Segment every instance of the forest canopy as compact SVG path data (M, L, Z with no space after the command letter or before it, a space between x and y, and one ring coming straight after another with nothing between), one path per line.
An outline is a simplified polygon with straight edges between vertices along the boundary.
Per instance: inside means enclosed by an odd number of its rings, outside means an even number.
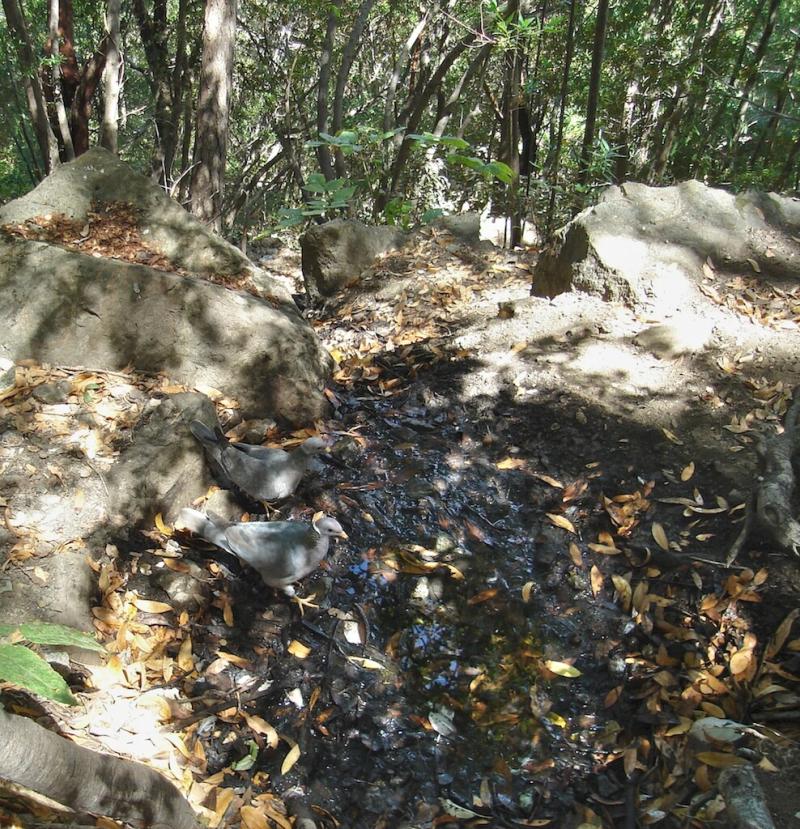
M557 0L412 3L405 0L274 3L227 0L109 0L106 7L77 0L3 0L2 40L0 198L5 201L27 191L56 166L99 142L154 179L190 210L233 239L345 214L379 223L407 225L470 207L509 217L510 243L518 242L526 220L546 233L589 203L602 185L631 179L658 185L691 178L731 189L796 190L800 173L800 118L796 69L800 47L797 0L703 0L694 3Z

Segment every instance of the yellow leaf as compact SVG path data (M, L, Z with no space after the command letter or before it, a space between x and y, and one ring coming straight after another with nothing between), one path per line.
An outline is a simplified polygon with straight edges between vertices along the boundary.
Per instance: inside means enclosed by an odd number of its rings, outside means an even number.
M729 768L746 765L748 761L735 755L721 752L699 752L696 756L698 761L714 768Z
M668 429L662 427L662 431L666 438L677 445L683 445L683 442L673 433Z
M754 661L754 652L752 648L747 648L736 651L731 657L729 664L729 671L735 676L745 673L750 668Z
M524 467L526 462L521 458L507 457L496 463L497 469L519 469Z
M534 477L554 487L555 488L562 489L564 488L564 484L548 475L540 473L532 473Z
M530 599L531 592L534 586L534 582L530 581L523 585L521 592L522 596L523 602L527 603Z
M560 728L567 728L567 721L560 715L552 711L547 714L546 718L552 723Z
M669 551L669 541L662 525L658 522L654 522L651 529L652 535L657 544L665 551Z
M695 466L694 462L690 462L681 472L680 479L681 477L681 481L685 482L691 479L694 474L695 470Z
M568 663L552 660L547 660L543 663L549 671L563 677L572 678L581 676L581 671Z
M214 809L214 813L217 819L217 826L221 822L229 806L235 795L235 793L232 788L216 788L214 792L215 798Z
M159 532L168 537L173 534L173 530L169 526L164 523L161 513L158 513L155 517L154 521L155 525Z
M242 806L240 812L241 822L243 829L269 829L269 824L265 815L257 808L250 806Z
M612 579L613 583L622 603L623 608L626 612L630 610L632 598L632 591L629 582L623 577L617 574L613 574Z
M281 766L281 774L286 774L294 765L299 759L301 755L301 750L299 744L294 744L285 758Z
M299 659L304 659L308 657L312 649L297 640L292 640L287 649L289 653Z
M547 516L553 524L576 535L576 531L573 525L565 516L558 514L547 513Z
M277 747L279 740L278 734L274 727L267 722L262 718L258 716L250 715L243 711L242 714L249 728L255 732L263 735L267 737L267 744L273 749Z
M372 659L352 656L348 656L347 659L352 662L361 666L362 668L370 670L385 670L385 666L378 662Z
M619 555L622 551L614 546L604 544L588 543L588 548L593 552L606 555Z
M174 609L167 603L136 598L132 600L132 604L139 610L143 612L156 614L160 613L169 612Z
M572 560L576 567L583 567L583 561L581 552L579 547L572 541L569 546L569 553Z
M596 597L602 588L604 577L600 570L594 565L593 565L590 572L590 577L593 596Z
M186 672L191 672L194 668L194 662L192 654L192 642L191 638L188 634L185 639L182 641L177 658L177 663L180 669Z

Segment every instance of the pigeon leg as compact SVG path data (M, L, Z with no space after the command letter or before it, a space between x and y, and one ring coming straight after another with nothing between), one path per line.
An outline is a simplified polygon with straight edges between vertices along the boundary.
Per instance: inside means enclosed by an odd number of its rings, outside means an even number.
M280 511L276 508L272 507L270 503L266 501L260 500L259 503L261 503L265 511L268 520L280 519Z
M291 601L297 604L301 618L304 614L304 608L308 606L317 609L320 607L312 601L317 594L313 594L308 598L303 598L296 595L294 588L291 585L286 587L281 588L290 600Z

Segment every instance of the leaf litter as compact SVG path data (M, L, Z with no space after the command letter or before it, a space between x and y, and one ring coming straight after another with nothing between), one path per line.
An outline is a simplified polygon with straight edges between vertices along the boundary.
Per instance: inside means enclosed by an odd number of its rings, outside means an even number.
M698 536L729 540L741 515L700 464L685 459L685 442L671 432L642 439L641 454L608 423L594 441L545 406L533 412L502 404L503 429L484 439L498 424L438 393L469 354L447 349L447 333L491 280L528 282L500 267L468 267L460 260L443 283L400 294L396 302L370 308L368 300L354 300L335 321L317 323L339 366L330 395L337 414L327 429L339 436L334 456L358 460L323 473L324 486L308 494L316 506L347 516L352 543L345 558L307 581L323 588L320 611L299 626L282 603L247 581L225 578L213 562L201 569L214 590L200 609L176 608L150 579L155 569L186 566L162 519L129 551L109 547L93 561L101 593L93 619L110 658L85 677L96 704L66 726L74 739L143 759L175 779L210 826L291 827L287 795L294 785L308 785L320 825L389 826L409 810L420 825L615 826L631 820L668 826L720 825L725 807L715 783L719 770L748 762L774 769L775 751L797 739L799 611L764 612L765 599L775 589L770 561L733 571L692 560ZM102 466L113 458L115 435L135 422L150 395L175 389L168 379L23 364L2 407L20 431L78 443L86 456ZM394 274L415 272L423 286L441 256L434 238L413 255L385 262ZM753 419L779 421L786 391L765 381L753 383ZM31 397L34 387L68 379L67 412L54 411ZM21 563L39 541L35 533L6 516L19 540L10 560ZM76 435L68 418L89 406L104 426ZM361 627L362 635L348 634L343 614ZM558 434L559 452L547 448L549 434Z

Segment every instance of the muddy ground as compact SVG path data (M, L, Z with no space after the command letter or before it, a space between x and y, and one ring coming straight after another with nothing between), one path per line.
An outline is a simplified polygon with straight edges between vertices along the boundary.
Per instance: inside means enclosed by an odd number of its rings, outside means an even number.
M720 769L739 762L756 763L778 826L796 826L798 628L781 624L798 605L798 562L753 539L731 567L725 566L757 468L753 437L778 430L798 374L800 302L794 285L769 285L750 274L701 274L693 306L667 320L654 308L627 310L578 293L547 300L527 296L536 253L467 248L436 234L411 251L385 258L354 292L307 313L339 364L330 389L334 417L319 427L336 439L333 453L280 512L298 518L321 508L336 516L350 535L321 570L299 585L319 605L302 616L243 568L165 527L144 527L95 557L108 588L95 615L107 642L124 642L110 673L90 668L70 678L86 704L72 731L88 730L101 747L154 762L178 781L212 826L283 826L309 819L324 827L543 826L724 826L724 803L715 785ZM688 735L694 722L707 716L758 725L758 737L703 743ZM262 262L303 299L297 256L289 249ZM661 322L674 326L660 357L633 342L639 332ZM165 569L186 576L192 596L182 606L165 586ZM700 319L712 333L699 351L686 335ZM23 423L4 418L4 443L12 444ZM107 711L103 728L86 712ZM259 505L244 502L241 511L257 514ZM30 455L53 451L42 442Z

